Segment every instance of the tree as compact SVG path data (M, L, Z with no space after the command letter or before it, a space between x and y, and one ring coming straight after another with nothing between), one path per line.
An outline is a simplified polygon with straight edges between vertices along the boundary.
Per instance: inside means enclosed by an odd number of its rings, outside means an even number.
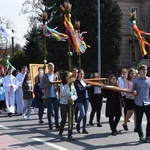
M82 67L85 71L86 72L93 72L97 71L97 41L98 43L97 36L97 4L97 0L92 0L94 1L89 0L85 0L79 1L81 0L76 0L73 8L73 12L75 17L75 20L79 20L81 25L81 32L83 31L87 31L87 34L84 35L84 38L85 42L92 46L91 47L91 48L86 50L86 52L81 55L82 61Z
M25 35L26 41L26 43L24 47L23 46L23 50L25 54L28 58L29 63L39 63L43 62L43 54L44 56L43 51L44 53L43 48L43 40L41 36L42 34L40 30L38 29L36 25L34 25L32 29L30 30L32 31L27 31L29 32Z
M121 21L122 15L121 10L117 3L117 1L111 0L101 0L101 37L102 61L102 71L103 73L107 70L114 73L118 68L119 64L119 57L121 53Z
M12 65L17 69L21 70L21 66L28 66L29 65L29 61L27 56L25 55L24 51L15 49L15 53L13 57L13 58L10 59Z

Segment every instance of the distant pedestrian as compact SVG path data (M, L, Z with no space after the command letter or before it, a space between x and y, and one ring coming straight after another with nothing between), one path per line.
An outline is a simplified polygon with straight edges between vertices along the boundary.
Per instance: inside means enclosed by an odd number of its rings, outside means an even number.
M4 68L0 67L0 110L6 111L5 110L6 107L5 102L5 91L3 85L4 74L3 69Z

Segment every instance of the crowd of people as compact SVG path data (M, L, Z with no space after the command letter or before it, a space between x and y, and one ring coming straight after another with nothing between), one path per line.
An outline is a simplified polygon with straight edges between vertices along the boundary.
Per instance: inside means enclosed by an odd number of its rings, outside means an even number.
M38 75L35 77L33 85L32 83L30 74L27 67L25 66L22 67L21 72L16 71L15 75L11 74L13 73L12 67L8 69L5 76L3 68L0 68L0 109L6 110L8 114L8 117L12 117L13 114L16 113L22 116L22 119L32 120L31 115L31 106L38 109L38 114L39 124L43 124L43 113L45 108L47 108L48 130L53 130L54 126L58 131L58 138L63 140L63 133L65 124L67 120L68 114L71 114L71 122L69 117L68 119L71 124L68 128L68 139L73 141L74 139L72 135L73 125L74 119L76 123L76 129L78 133L89 134L86 127L87 125L87 114L89 106L89 102L91 105L91 109L89 121L89 126L94 126L93 120L96 113L96 121L97 127L102 127L101 120L101 111L103 103L103 98L106 98L106 116L110 125L111 135L115 136L119 133L117 127L123 112L124 112L124 121L122 125L124 130L128 130L128 122L130 121L130 117L134 114L134 132L138 133L140 142L150 142L150 78L146 76L147 72L147 66L143 65L138 68L138 73L132 68L128 69L124 68L121 71L121 76L117 78L113 73L108 78L108 80L99 87L88 84L84 78L85 74L83 69L73 68L72 73L65 71L60 75L54 72L55 66L51 61L48 65L48 72L44 74L44 69L41 67L38 68ZM105 89L105 85L117 86L131 90L133 92L128 93ZM145 138L142 128L142 121L143 113L145 113L147 119L146 134ZM92 78L100 78L99 74L95 72L92 74ZM53 124L52 117L54 117L54 122ZM60 113L60 120L59 122L59 111ZM54 82L56 81L60 81L61 78L61 82ZM83 125L80 125L82 121Z

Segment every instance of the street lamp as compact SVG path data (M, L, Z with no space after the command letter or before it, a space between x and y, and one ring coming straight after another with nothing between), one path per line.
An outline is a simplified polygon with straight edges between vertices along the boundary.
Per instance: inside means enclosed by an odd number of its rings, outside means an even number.
M100 0L98 0L98 73L101 74L101 32L100 27L101 29L100 22L101 24L100 11Z

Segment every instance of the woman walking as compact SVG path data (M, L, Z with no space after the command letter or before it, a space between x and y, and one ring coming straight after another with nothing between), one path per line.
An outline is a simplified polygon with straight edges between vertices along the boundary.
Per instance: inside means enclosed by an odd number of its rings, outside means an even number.
M111 133L114 137L117 133L118 135L117 126L120 120L120 118L122 114L122 107L123 103L122 99L121 94L120 92L114 91L103 89L103 93L102 91L104 97L107 98L106 103L106 117L109 117L109 123L111 131ZM108 85L117 86L118 86L117 84L117 80L115 75L111 74L108 79Z
M97 121L97 125L98 127L102 127L102 125L100 123L101 112L102 104L102 97L103 99L102 94L102 92L100 87L92 86L91 85L90 92L90 101L92 109L91 113L90 114L90 119L89 124L92 126L94 126L93 119L96 112ZM99 78L99 74L98 73L94 73L93 76L93 78Z
M44 106L45 102L44 104L44 97L43 99L44 93L43 89L40 88L40 82L42 78L42 76L37 76L36 82L34 86L34 95L35 95L32 105L33 107L38 108L38 112L39 124L43 124L44 123L43 120Z
M31 106L33 98L33 94L31 93L33 93L31 81L31 77L29 73L28 72L25 76L25 77L22 84L23 96L24 101L24 105L22 115L23 119L25 119L31 120L30 114L31 110ZM26 119L25 113L26 109L27 111L27 117Z
M123 126L124 130L128 130L128 126L127 125L128 121L134 112L134 106L135 96L132 95L134 94L126 93L126 102L127 114L125 118L124 122L122 126ZM127 88L131 90L132 90L133 84L133 80L135 79L136 75L135 71L133 68L129 70L127 80L125 82L125 88ZM134 127L134 132L137 132L136 125L136 117L134 113L134 123L135 129Z
M76 128L79 134L80 132L80 124L83 118L83 128L82 133L86 134L90 133L86 130L87 112L89 103L89 99L88 88L91 86L85 82L84 77L84 72L81 68L78 72L78 76L75 82L74 83L77 93L78 98L77 99L76 101L78 109L79 109L80 115L77 121L77 125Z
M74 105L73 105L75 100L77 99L77 95L76 90L74 86L75 85L71 83L72 81L71 82L71 77L69 76L69 72L65 71L63 74L62 78L62 82L60 86L60 107L61 117L61 121L59 133L59 137L62 141L63 137L62 134L64 130L64 127L66 122L67 116L69 112L69 103L73 104L72 105L72 120L71 122L73 123L73 111ZM74 128L69 129L69 126L68 129L68 139L70 140L74 140L72 136L72 129ZM73 124L72 125L71 127L73 127ZM71 90L70 88L71 85Z

